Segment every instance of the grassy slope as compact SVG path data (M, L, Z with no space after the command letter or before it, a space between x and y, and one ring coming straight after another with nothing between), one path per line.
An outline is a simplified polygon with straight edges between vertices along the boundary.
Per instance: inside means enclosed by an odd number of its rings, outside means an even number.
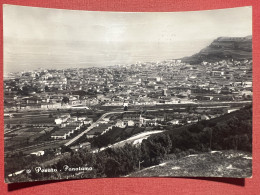
M177 158L173 155L168 156L172 160L167 160L159 165L146 168L128 175L128 177L174 177L228 177L243 178L252 176L252 159L249 159L253 156L250 153L234 151L221 151L223 152L208 153L204 153L186 156L187 157Z

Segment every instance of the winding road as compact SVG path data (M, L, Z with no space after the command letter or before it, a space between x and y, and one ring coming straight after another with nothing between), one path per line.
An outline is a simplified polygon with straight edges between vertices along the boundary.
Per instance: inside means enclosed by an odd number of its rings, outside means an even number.
M118 114L123 113L123 111L121 112L111 112L103 114L97 121L91 124L91 126L90 126L85 130L79 134L75 137L70 140L66 143L63 145L68 146L70 145L76 141L81 137L92 129L96 126L97 126L97 124L107 116L111 114Z

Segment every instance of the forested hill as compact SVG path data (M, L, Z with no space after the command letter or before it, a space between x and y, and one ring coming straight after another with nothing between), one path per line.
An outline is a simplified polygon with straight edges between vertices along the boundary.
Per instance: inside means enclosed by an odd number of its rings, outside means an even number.
M177 149L183 150L193 149L197 151L206 151L207 149L216 150L238 150L251 152L252 146L252 106L248 106L240 110L209 120L204 120L192 125L188 125L175 129L166 132L167 135L168 133L172 142L172 152Z
M203 49L198 53L191 56L182 58L182 61L187 63L194 64L201 63L202 61L213 62L214 62L225 59L232 59L239 60L248 59L252 59L252 36L247 36L245 37L220 37L214 40L210 45Z

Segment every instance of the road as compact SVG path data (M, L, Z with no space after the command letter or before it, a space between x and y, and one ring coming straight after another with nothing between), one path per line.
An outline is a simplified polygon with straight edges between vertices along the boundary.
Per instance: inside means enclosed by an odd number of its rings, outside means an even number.
M70 140L66 143L63 145L68 146L70 145L76 141L81 137L91 130L92 129L102 120L107 116L111 114L119 114L124 112L122 111L120 112L109 112L104 114L95 122L90 125L92 126L90 126L85 130L79 134L75 137Z
M163 130L152 130L154 131L150 131L142 132L124 140L118 142L108 146L93 150L92 152L95 153L99 152L108 148L113 148L122 147L127 143L131 144L129 143L135 144L133 145L139 144L141 143L143 139L147 139L150 135L155 134L161 133L165 131Z

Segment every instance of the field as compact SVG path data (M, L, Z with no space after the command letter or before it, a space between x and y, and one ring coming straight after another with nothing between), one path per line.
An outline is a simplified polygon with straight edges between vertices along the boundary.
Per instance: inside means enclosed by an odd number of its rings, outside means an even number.
M45 129L46 128L33 128L29 127L27 128L21 128L14 131L5 135L6 136L4 137L9 139L6 139L5 146L6 148L14 146L16 146L32 142L33 140L29 139L33 137L36 138L42 135L38 133Z
M43 124L53 124L54 126L54 119L53 117L49 117L49 114L45 114L39 113L32 114L24 113L24 115L20 115L20 113L14 116L16 117L13 118L5 118L5 124L15 125L14 124L18 125L18 124L22 125L26 125Z

